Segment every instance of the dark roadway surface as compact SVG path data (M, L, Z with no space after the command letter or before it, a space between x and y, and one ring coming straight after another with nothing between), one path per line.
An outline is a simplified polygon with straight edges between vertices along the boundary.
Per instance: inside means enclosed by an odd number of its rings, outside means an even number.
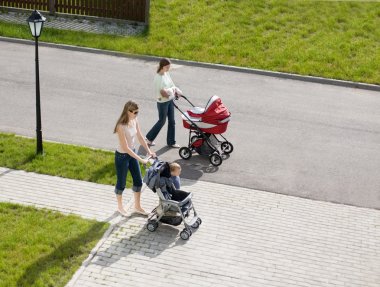
M215 182L325 201L380 209L380 92L318 84L243 73L184 65L173 65L172 78L194 104L204 106L213 94L220 96L233 115L225 136L234 144L234 152L217 168L210 166L207 158L195 155L188 162L180 159L177 151L165 147L166 126L159 135L155 149L163 160L179 162L183 167L183 178ZM125 102L131 98L140 104L139 119L143 132L147 132L157 119L156 103L153 94L152 82L156 67L156 62L53 48L40 47L40 67L43 139L83 145L112 150L117 146L117 140L112 130ZM35 97L34 46L0 41L0 131L35 137ZM176 138L180 145L187 145L188 131L183 128L179 113L177 112ZM181 100L178 105L185 110L190 106Z

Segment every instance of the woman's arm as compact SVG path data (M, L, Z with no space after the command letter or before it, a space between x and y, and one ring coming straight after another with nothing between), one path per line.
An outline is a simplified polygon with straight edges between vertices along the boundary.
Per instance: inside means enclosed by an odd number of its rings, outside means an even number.
M174 82L173 82L169 73L167 71L165 74L160 76L161 77L156 76L154 81L155 83L156 90L159 91L160 95L165 98L167 98L171 95L170 94L168 91L168 89L175 88Z
M126 152L132 157L136 159L140 162L145 164L147 162L144 160L139 156L128 146L126 138L125 132L121 125L118 125L116 130L117 132L119 142L122 149Z

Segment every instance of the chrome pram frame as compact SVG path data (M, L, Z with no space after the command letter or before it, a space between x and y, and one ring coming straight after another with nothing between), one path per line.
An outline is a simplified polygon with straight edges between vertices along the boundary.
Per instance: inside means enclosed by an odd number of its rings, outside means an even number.
M159 224L169 224L171 223L162 222L163 217L174 217L181 216L181 223L183 222L185 227L180 233L180 237L184 240L188 240L192 234L192 229L197 229L203 221L198 216L193 204L192 201L193 194L190 192L186 192L189 194L183 200L179 201L171 200L167 200L164 195L160 187L160 181L161 173L165 167L165 164L160 168L155 184L155 191L159 198L159 205L155 208L152 211L148 217L148 219L146 227L150 232L154 232L159 226ZM189 221L188 217L189 218L192 213L192 216ZM174 184L172 188L175 189Z

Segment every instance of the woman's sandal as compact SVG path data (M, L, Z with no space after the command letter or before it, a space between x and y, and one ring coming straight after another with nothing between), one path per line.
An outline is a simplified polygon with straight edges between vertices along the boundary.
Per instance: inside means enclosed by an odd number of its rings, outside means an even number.
M117 211L120 215L124 217L128 217L128 214L124 211L120 211L122 210L117 209Z
M146 216L150 214L146 212L147 211L136 209L137 208L133 208L132 211L132 213L136 213L144 216Z

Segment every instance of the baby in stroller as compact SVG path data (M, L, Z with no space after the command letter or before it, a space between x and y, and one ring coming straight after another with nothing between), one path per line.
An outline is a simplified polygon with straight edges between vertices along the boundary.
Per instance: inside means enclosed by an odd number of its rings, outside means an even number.
M159 184L161 191L163 195L166 200L170 200L181 201L186 198L190 194L186 192L181 190L180 189L180 180L181 166L177 163L165 163L165 166L161 172L160 180Z
M179 165L174 163L170 164L156 159L146 172L144 179L144 181L150 189L158 195L159 199L159 204L151 213L148 219L147 228L149 231L154 232L158 227L160 222L176 226L184 222L185 228L180 232L180 236L183 240L187 240L192 234L192 228L197 229L202 222L200 218L198 217L192 202L192 193L177 189L174 182L179 183L179 176L181 169Z

